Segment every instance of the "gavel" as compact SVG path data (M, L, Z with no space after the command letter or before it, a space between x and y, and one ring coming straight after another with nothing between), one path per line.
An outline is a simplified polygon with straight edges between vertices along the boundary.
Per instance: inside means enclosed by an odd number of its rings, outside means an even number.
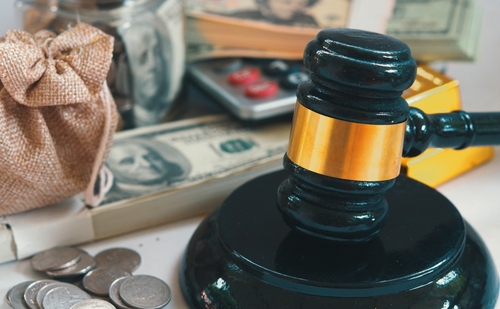
M283 161L284 170L271 173L252 180L236 189L215 212L206 218L191 238L180 268L180 280L185 298L192 308L413 308L493 308L498 297L499 279L486 247L451 202L434 189L399 174L402 156L416 156L430 146L460 149L471 146L500 144L500 113L467 113L463 111L429 115L408 105L401 95L414 81L417 66L407 45L397 39L380 34L352 29L324 29L305 48L304 63L312 79L299 85L288 148Z
M306 233L343 241L365 241L378 232L387 215L387 206L382 196L393 184L400 171L401 156L417 156L430 147L462 149L471 146L500 145L500 113L467 113L463 111L441 114L426 115L423 111L409 106L401 97L402 92L414 82L416 71L416 64L408 47L399 40L386 36L349 29L332 29L322 31L305 49L304 63L311 75L311 81L302 83L297 90L298 100L294 114L289 147L284 160L284 166L291 176L278 190L278 205L286 220L293 227Z

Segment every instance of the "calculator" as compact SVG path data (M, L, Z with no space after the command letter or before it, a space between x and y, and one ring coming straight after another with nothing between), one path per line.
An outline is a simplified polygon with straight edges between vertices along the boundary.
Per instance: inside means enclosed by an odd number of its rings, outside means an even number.
M199 61L189 64L187 68L187 73L193 81L219 103L228 109L230 113L242 120L259 120L293 113L295 107L297 86L302 82L310 79L309 73L302 64L302 60L262 59L244 58L222 58Z

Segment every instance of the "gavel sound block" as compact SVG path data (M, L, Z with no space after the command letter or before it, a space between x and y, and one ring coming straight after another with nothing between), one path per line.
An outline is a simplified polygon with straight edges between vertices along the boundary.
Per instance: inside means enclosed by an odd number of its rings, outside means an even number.
M499 292L499 279L489 253L479 237L464 220L452 203L435 190L414 180L398 175L401 157L418 155L429 146L459 148L477 145L500 144L500 113L469 114L461 111L448 114L426 115L421 111L409 107L400 95L414 81L416 65L408 47L400 41L384 35L349 29L325 29L305 47L304 63L311 73L311 81L299 85L289 147L284 159L284 169L255 179L235 190L215 212L204 220L190 240L180 270L180 281L186 300L192 308L378 308L440 308L493 308Z

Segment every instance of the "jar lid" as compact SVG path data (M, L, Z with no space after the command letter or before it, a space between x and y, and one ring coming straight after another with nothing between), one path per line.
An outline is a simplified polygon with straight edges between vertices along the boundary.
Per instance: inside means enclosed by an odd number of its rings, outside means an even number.
M18 0L17 3L19 7L25 6L30 7L35 7L40 10L44 10L51 13L55 13L58 17L72 19L76 19L83 22L93 23L98 22L105 22L110 25L128 18L133 18L138 15L159 5L164 0Z
M154 2L154 0L94 0L60 0L59 2L60 8L69 9L75 9L104 10L130 6L135 6L143 4L147 2Z

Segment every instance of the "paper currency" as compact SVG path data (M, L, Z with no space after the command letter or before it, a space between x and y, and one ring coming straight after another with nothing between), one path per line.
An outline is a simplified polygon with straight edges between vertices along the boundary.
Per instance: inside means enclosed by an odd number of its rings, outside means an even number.
M207 43L190 43L187 47L186 55L188 63L190 62L207 59L219 58L236 57L259 58L282 59L288 59L292 60L297 59L298 55L297 51L269 50L262 50L242 48L235 48L211 45Z
M285 1L281 0L186 0L186 14L189 16L206 16L206 18L215 18L216 21L238 24L243 20L249 22L248 26L253 26L257 23L264 23L270 26L285 26L285 31L294 31L294 28L311 28L338 27L346 24L349 10L349 0L289 0ZM229 19L221 19L227 16Z
M348 21L350 0L344 0L236 0L187 0L186 5L186 41L188 45L187 59L200 59L200 53L195 57L189 53L195 50L200 50L190 47L194 45L217 46L218 50L229 48L237 52L234 56L240 56L243 49L251 50L250 54L263 57L273 53L278 55L282 53L299 60L302 56L304 47L322 28L345 27ZM212 57L218 53L205 53L204 57Z
M113 203L118 203L146 195L152 195L176 189L180 190L185 187L223 177L254 166L281 159L286 151L290 127L290 121L278 121L266 125L252 126L245 126L225 116L211 116L171 123L117 133L106 164L113 175L113 184L100 207Z
M481 18L481 9L475 1L471 0L397 0L394 12L388 23L387 34L397 37L409 45L413 55L417 60L425 62L441 60L474 60L477 55Z

